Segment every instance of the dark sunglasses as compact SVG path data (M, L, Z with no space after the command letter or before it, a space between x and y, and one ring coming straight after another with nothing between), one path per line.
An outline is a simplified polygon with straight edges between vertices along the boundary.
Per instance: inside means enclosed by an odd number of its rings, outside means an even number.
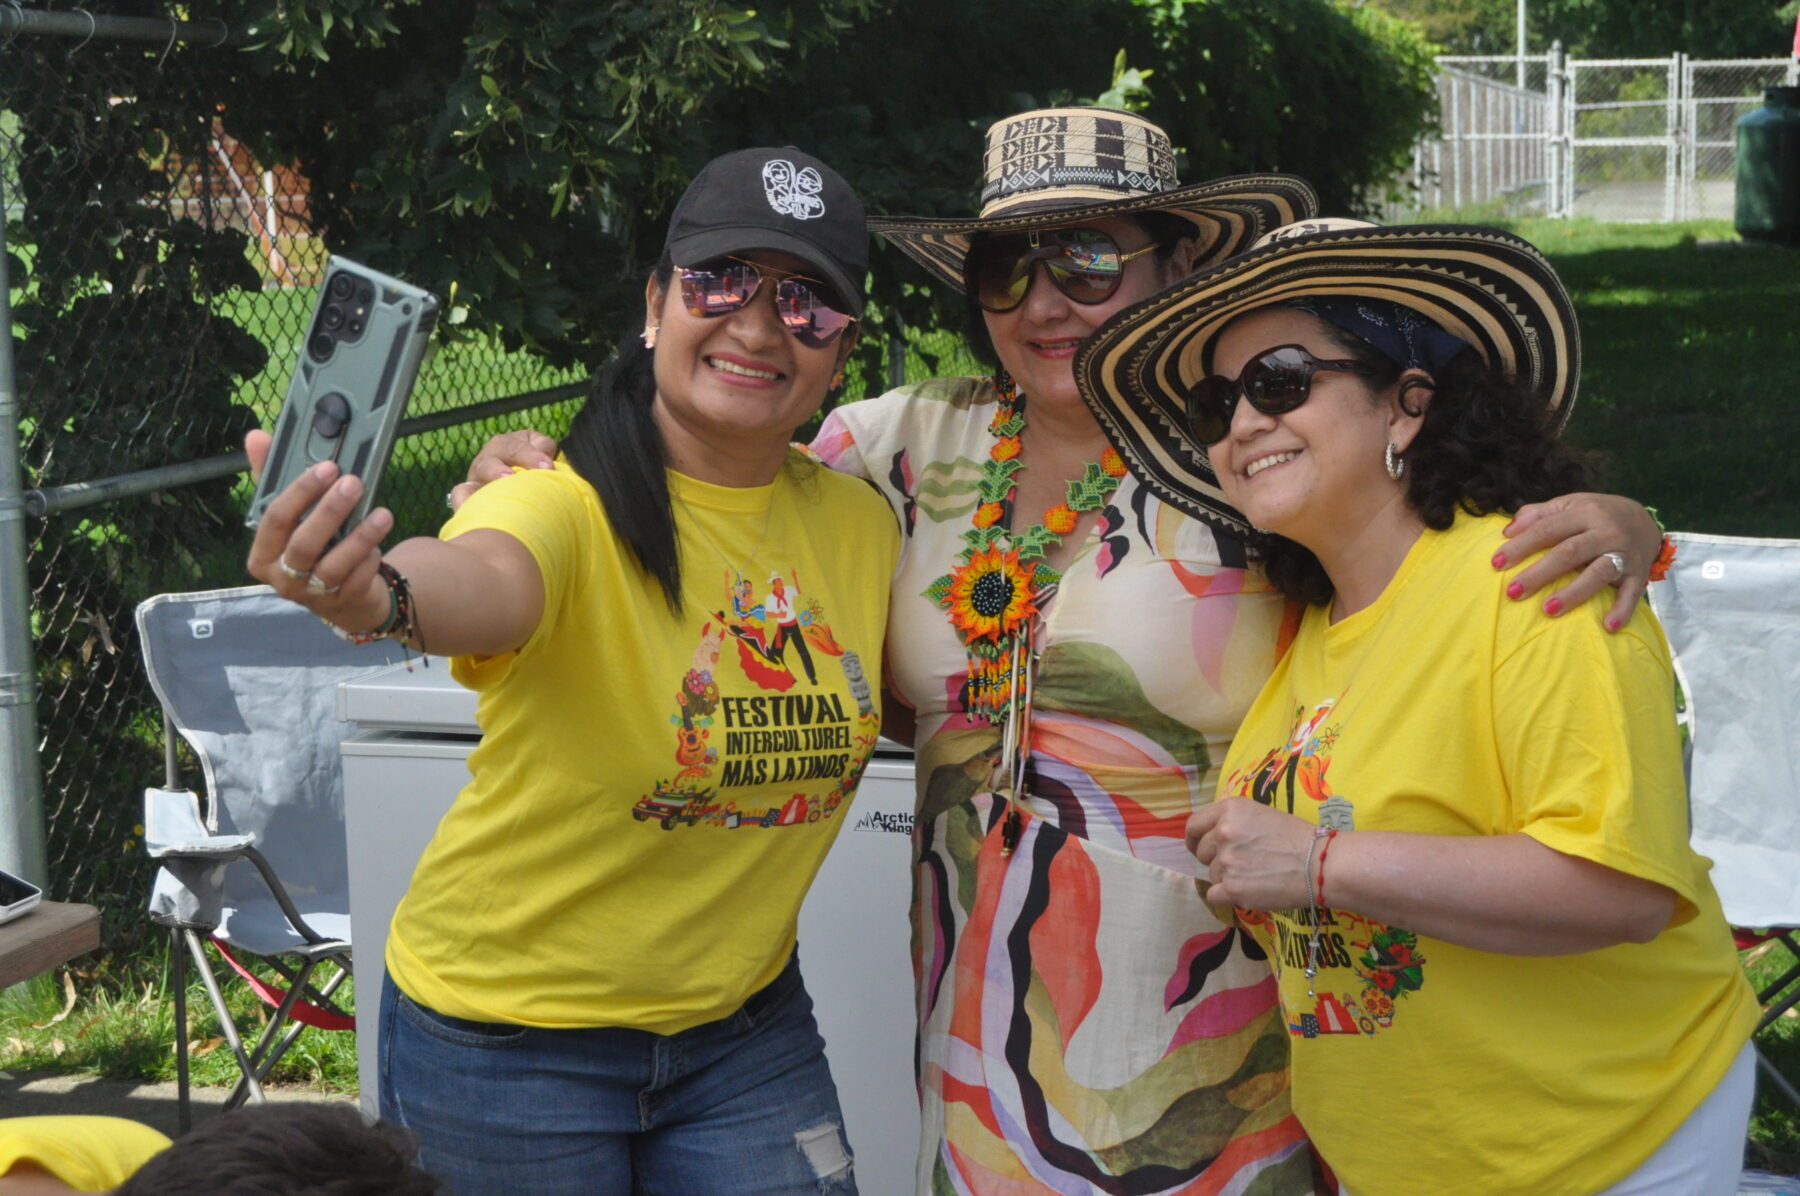
M1113 295L1120 285L1125 263L1157 248L1156 242L1126 253L1106 233L1090 228L1060 228L987 238L974 246L965 262L965 286L984 310L1000 314L1017 308L1029 292L1034 267L1041 261L1049 278L1061 293L1074 302L1086 305L1099 304Z
M1373 377L1380 372L1374 367L1354 360L1318 360L1300 345L1288 344L1268 349L1247 362L1236 379L1213 374L1199 380L1188 391L1186 406L1190 430L1199 443L1208 447L1224 439L1228 434L1240 393L1257 411L1270 416L1288 413L1302 406L1309 397L1313 376L1319 371L1338 371Z
M689 314L699 318L712 318L736 312L751 302L766 281L774 283L776 311L782 324L803 346L817 349L830 347L844 330L856 322L856 318L836 308L830 292L822 282L799 275L786 274L760 264L726 256L692 267L677 267L682 302Z

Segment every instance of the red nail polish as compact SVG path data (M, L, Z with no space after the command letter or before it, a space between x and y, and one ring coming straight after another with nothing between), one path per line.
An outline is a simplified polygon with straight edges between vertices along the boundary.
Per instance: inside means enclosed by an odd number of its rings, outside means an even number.
M1505 567L1507 563L1507 559L1504 552L1497 552L1492 559L1492 566L1497 569L1501 569Z
M1616 632L1621 625L1619 620L1615 617L1608 617L1605 621L1605 626L1609 632Z
M1524 594L1524 587L1520 582L1514 581L1508 585L1506 592L1508 597L1515 600L1521 598Z
M1544 604L1544 611L1550 615L1555 615L1560 613L1563 609L1563 605L1560 599L1554 597L1547 600Z

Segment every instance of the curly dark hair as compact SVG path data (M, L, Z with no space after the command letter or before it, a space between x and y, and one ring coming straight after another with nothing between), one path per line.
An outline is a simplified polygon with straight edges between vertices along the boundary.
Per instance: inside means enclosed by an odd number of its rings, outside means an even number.
M1422 426L1405 454L1407 503L1431 530L1449 529L1459 508L1473 515L1515 512L1519 507L1587 488L1590 470L1579 455L1559 441L1546 403L1518 378L1494 370L1472 349L1462 352L1440 371ZM1314 553L1294 541L1269 533L1254 533L1247 539L1252 553L1262 558L1271 581L1282 593L1310 605L1330 601L1334 588ZM1365 382L1374 391L1386 390L1403 372L1395 363L1354 334L1320 318L1319 325L1346 355L1376 370Z
M1198 236L1199 229L1185 218L1161 211L1150 211L1130 215L1126 217L1141 227L1157 247L1153 259L1168 284L1176 279L1165 277L1179 241ZM971 288L964 287L965 340L972 355L985 367L991 370L998 368L999 360L987 330L984 313ZM986 234L977 234L971 239L970 254L978 253Z

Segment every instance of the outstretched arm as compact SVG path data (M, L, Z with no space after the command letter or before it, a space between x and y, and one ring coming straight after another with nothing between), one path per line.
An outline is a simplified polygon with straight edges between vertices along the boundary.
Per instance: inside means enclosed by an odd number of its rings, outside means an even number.
M1578 492L1521 508L1504 533L1508 538L1493 558L1494 567L1501 570L1542 550L1544 555L1511 580L1507 594L1515 599L1525 599L1566 574L1577 574L1543 601L1544 612L1553 617L1582 603L1609 584L1617 586L1617 596L1604 621L1608 632L1622 628L1645 593L1651 566L1660 552L1662 531L1645 507L1627 497ZM1617 554L1625 564L1621 574L1608 554Z
M499 531L476 529L447 542L427 537L411 538L384 555L379 545L394 523L390 512L379 507L335 546L328 543L363 492L360 478L340 475L332 462L318 464L297 479L266 509L246 562L251 575L347 632L367 632L387 625L394 608L389 584L378 572L383 559L406 579L417 616L411 646L440 655L501 654L521 647L541 620L544 603L543 582L535 560L519 541ZM259 472L268 450L267 434L253 433L245 439L254 472Z

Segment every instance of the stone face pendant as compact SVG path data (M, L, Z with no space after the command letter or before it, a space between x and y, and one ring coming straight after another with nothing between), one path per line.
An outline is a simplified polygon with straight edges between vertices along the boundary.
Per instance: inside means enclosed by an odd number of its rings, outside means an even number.
M1323 828L1345 832L1354 830L1354 804L1340 795L1332 795L1324 800L1319 807L1318 825Z

